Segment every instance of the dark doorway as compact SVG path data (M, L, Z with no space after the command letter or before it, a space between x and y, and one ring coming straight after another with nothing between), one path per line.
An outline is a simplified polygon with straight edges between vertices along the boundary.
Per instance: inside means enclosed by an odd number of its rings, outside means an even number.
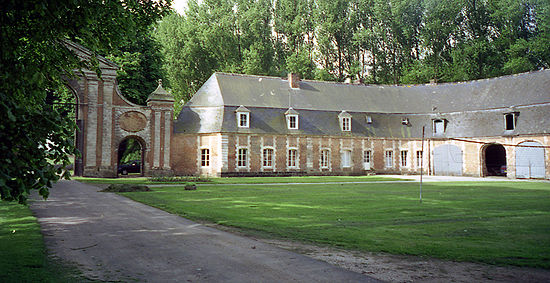
M490 144L485 149L485 156L486 176L506 176L507 165L506 162L506 150L502 145L498 144Z
M117 175L129 176L142 176L143 170L143 150L142 143L136 138L131 137L125 139L119 144L118 151L118 158Z

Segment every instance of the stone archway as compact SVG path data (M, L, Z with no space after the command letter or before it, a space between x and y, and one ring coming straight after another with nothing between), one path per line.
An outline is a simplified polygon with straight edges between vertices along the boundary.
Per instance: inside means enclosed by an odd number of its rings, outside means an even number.
M483 169L483 176L507 176L507 170L506 149L500 144L494 143L492 144L486 145L482 148L483 152L482 154L483 158L483 163L482 161Z
M78 127L80 130L81 144L77 145L81 154L82 165L80 165L82 176L99 177L116 177L118 172L118 149L120 141L129 136L134 136L139 138L142 148L142 174L146 176L171 174L170 154L173 123L173 97L163 89L160 83L158 88L149 95L146 106L131 103L120 93L116 79L117 64L97 55L101 76L94 71L86 70L76 70L77 78L67 80L67 84L75 92L79 107ZM68 48L74 52L82 60L89 60L94 55L87 49L77 44L70 42L66 42Z
M145 143L139 138L134 136L130 136L125 138L119 143L117 151L117 175L123 175L138 174L139 176L143 176L145 171L144 169Z

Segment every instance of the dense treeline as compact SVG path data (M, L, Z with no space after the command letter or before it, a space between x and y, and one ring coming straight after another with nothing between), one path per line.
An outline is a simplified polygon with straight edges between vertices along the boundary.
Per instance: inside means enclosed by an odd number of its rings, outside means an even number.
M185 15L172 14L163 18L154 35L161 44L166 74L171 84L171 91L178 97L186 101L214 71L281 76L289 72L296 72L309 79L344 81L348 79L371 83L424 83L434 79L441 82L478 79L545 68L550 66L550 0L281 0L204 0L199 2L191 0Z

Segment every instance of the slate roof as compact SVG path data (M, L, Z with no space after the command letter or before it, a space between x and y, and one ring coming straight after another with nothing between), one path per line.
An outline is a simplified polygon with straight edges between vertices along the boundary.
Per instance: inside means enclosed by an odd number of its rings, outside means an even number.
M442 118L448 120L447 129L443 137L468 137L550 133L550 69L535 72L467 82L436 84L396 86L382 85L362 85L300 80L300 89L290 88L288 80L284 78L215 73L209 79L183 108L175 124L175 133L189 133L242 132L262 134L288 134L414 138L421 137L422 126L426 126L427 137L431 136L433 119ZM241 104L250 111L250 129L237 128L235 111ZM288 130L285 121L285 113L290 107L299 113L299 130ZM338 116L343 110L352 115L352 131L343 133L340 129ZM504 113L520 112L515 131L504 131ZM366 115L372 116L373 124L367 124ZM403 118L409 118L408 126L401 123Z

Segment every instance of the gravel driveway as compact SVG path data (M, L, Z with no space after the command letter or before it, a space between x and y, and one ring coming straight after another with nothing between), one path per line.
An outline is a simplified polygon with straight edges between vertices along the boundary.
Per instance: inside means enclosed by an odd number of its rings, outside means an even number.
M55 184L47 201L36 200L30 205L42 228L46 245L51 255L77 265L87 279L109 281L166 282L380 282L367 276L342 269L320 261L257 241L211 228L136 202L115 194L98 192L98 187L73 181L61 181Z

